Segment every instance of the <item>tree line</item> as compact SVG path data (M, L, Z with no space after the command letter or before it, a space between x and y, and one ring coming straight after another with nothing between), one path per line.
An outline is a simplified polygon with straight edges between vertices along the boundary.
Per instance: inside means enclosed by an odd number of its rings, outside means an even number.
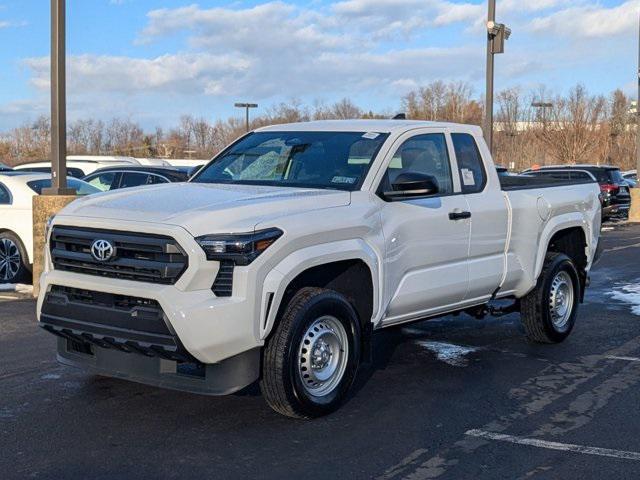
M620 89L607 96L590 94L584 86L577 85L564 95L550 93L543 87L527 92L518 87L497 92L496 103L494 148L496 163L519 170L538 164L609 163L628 169L634 168L636 160L635 141L637 118L632 112L631 99ZM115 118L108 121L89 119L76 120L68 125L67 140L69 154L112 155L171 158L210 158L245 131L244 119L237 117L213 120L184 114L176 127L166 130L157 126L153 132L146 131L137 123L129 119ZM402 98L400 110L410 119L461 123L481 125L484 117L483 99L475 96L470 84L462 82L446 82L437 81L409 93ZM251 120L251 128L273 124L327 119L390 118L398 111L374 112L363 109L346 98L332 104L316 101L311 106L295 100L274 105ZM50 125L48 117L42 116L34 122L20 126L0 135L0 158L3 163L14 165L31 161L48 159L50 146ZM551 104L548 108L532 107L534 102Z

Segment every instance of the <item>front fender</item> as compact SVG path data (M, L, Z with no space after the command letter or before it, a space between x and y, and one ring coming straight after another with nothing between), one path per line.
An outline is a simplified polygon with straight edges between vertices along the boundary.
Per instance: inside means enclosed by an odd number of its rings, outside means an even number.
M278 311L288 285L301 273L311 268L330 263L348 260L362 260L369 268L372 273L373 297L373 319L378 319L381 301L381 260L371 246L361 239L350 239L311 246L299 250L286 257L271 270L265 279L262 291L262 297L260 317L260 339L264 340L270 333L275 323Z

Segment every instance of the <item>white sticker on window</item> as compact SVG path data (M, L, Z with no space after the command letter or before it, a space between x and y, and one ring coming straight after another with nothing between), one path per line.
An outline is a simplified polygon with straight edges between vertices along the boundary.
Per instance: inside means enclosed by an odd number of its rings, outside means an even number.
M332 183L353 184L356 182L357 178L355 177L338 176L334 176L332 179Z
M374 139L378 137L381 134L374 132L368 132L364 134L363 134L362 138L370 139Z
M463 185L468 186L475 186L476 184L474 176L474 172L471 170L463 168L461 170Z

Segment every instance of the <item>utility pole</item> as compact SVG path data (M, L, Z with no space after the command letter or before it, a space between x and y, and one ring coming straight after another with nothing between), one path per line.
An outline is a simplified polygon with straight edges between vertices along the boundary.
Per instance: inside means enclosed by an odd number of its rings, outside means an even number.
M66 15L65 8L66 0L51 0L51 148L52 182L51 187L43 190L43 195L75 195L75 190L67 188L66 145L66 72L65 63L66 59L65 28L65 19Z
M252 103L236 103L233 105L237 108L245 108L246 112L245 113L245 124L246 132L249 132L250 128L249 115L249 109L258 107L258 104Z
M640 20L639 22L639 29L638 46L639 50L638 55L638 69L637 73L638 91L638 99L636 105L636 139L637 143L636 148L636 172L640 174ZM640 188L630 188L631 198L631 203L629 213L629 221L631 222L640 223Z
M496 0L488 0L487 42L486 88L485 103L485 116L484 133L486 142L491 152L493 152L493 118L494 96L494 67L495 63L494 59L495 55L504 53L504 47L505 41L511 36L511 30L503 24L496 23Z

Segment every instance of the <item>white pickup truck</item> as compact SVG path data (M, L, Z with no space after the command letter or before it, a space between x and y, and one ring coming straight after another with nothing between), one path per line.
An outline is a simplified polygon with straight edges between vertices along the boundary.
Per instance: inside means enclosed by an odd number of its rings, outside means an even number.
M473 126L398 120L382 121L316 121L274 126L252 131L221 152L188 183L160 185L94 195L75 201L49 222L46 271L41 278L38 317L41 326L58 337L58 358L62 363L86 368L94 372L159 386L212 395L229 394L259 380L265 399L277 411L287 416L309 418L332 412L343 401L363 360L370 358L374 330L460 311L477 315L519 311L527 335L533 342L562 342L572 330L598 245L601 219L598 184L588 181L573 183L541 178L499 177L479 129ZM511 299L510 307L495 310L490 303L497 299Z

